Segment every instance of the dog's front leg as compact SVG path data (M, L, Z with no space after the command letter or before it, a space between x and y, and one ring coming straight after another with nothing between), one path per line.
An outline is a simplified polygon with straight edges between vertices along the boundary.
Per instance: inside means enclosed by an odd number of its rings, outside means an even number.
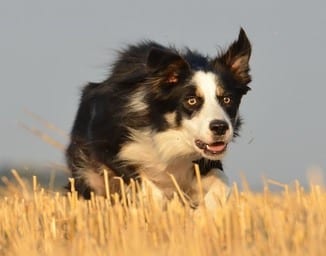
M231 192L231 188L230 188L228 179L224 172L216 168L212 168L207 174L202 176L201 179L203 194L204 198L204 205L205 203L207 209L209 210L213 210L223 205L227 200Z

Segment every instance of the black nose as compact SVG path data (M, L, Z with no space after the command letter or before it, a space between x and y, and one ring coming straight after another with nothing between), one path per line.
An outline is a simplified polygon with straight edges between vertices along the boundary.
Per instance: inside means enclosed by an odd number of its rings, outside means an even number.
M227 131L229 127L227 122L222 120L214 120L210 122L209 127L212 132L216 135L224 135L226 131Z

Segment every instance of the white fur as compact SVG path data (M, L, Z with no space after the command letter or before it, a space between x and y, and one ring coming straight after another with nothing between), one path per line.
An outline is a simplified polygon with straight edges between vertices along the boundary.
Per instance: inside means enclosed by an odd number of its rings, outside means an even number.
M181 188L185 189L190 188L193 177L193 166L192 161L199 157L199 155L195 154L191 146L187 145L182 137L184 133L174 130L170 130L154 134L148 131L139 131L131 130L131 137L132 141L123 146L119 154L119 158L130 162L137 165L137 164L141 165L140 174L143 178L148 180L160 187L163 193L167 195L171 195L175 188L171 179L170 174L174 176Z
M142 89L138 89L133 93L127 106L128 113L129 112L142 112L147 111L148 106L146 105L148 104L144 103L144 98L145 94L143 90Z
M88 184L87 185L91 187L97 195L101 195L104 196L105 194L105 185L103 176L101 175L96 171L89 169L81 169L78 173L78 175L82 177L84 181Z
M212 210L213 210L219 207L217 206L222 206L227 200L230 194L231 190L229 186L229 182L227 177L224 172L218 169L213 169L207 174L201 178L203 188L205 196L204 197L204 201L207 209Z

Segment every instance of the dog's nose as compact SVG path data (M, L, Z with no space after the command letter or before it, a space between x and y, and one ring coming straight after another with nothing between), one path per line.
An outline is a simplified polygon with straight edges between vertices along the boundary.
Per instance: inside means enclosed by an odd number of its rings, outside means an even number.
M227 122L223 120L214 120L210 122L209 127L212 132L216 135L224 135L226 131L227 131L229 127Z

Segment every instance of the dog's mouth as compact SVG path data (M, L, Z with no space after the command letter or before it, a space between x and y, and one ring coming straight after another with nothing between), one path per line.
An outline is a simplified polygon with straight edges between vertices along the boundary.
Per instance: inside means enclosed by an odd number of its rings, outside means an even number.
M226 149L228 144L223 141L217 141L210 144L208 144L198 139L195 142L196 146L200 149L204 151L205 154L213 155L217 155L223 153Z

